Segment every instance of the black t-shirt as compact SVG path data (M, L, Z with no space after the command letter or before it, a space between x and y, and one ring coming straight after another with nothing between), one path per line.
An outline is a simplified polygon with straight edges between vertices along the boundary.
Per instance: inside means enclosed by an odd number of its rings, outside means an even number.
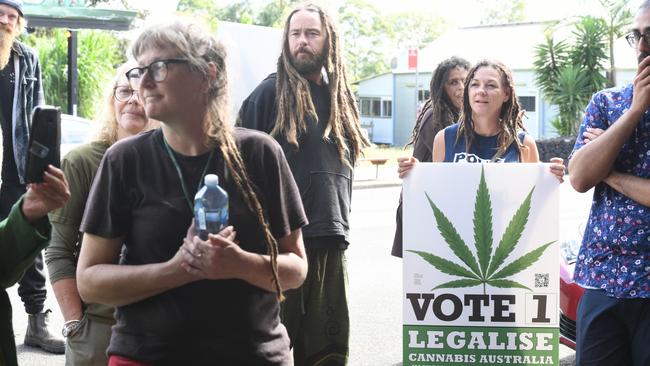
M174 289L133 304L116 308L116 321L108 352L156 364L219 365L283 365L290 357L288 336L279 319L279 305L276 295L240 280L203 280ZM119 142L109 149L101 163L91 190L81 227L82 231L109 238L124 237L126 248L122 264L143 264L167 261L176 253L191 222L192 212L186 201L176 170L163 144L162 130L158 129ZM250 178L270 221L271 231L277 239L307 224L298 192L280 146L269 136L254 131L236 128L234 134ZM218 175L220 184L229 194L230 224L234 226L242 248L250 252L267 253L263 232L254 214L247 207L231 176L226 171L222 157L217 148L206 172ZM187 180L186 185L193 198L207 155L188 157L175 154L185 176L191 171L198 172L192 181Z
M421 162L432 162L432 157L433 142L435 135L438 131L434 131L433 122L433 110L431 108L425 112L419 129L417 138L413 146L413 156L417 158Z
M306 247L322 247L324 242L346 248L349 236L349 218L352 190L353 170L343 162L339 155L334 139L326 140L322 138L330 116L330 92L327 84L318 85L309 81L311 98L316 110L318 120L309 119L306 123L306 131L298 137L299 148L288 143L284 135L276 137L283 149L301 195L309 223L303 230ZM277 114L276 87L276 74L271 74L255 89L243 103L239 113L239 122L241 126L270 133L274 127ZM327 238L322 241L315 238Z
M3 184L20 184L13 149L13 134L12 119L15 83L15 75L13 59L11 56L8 64L0 72L0 110L2 113L0 120L0 126L2 130L3 138L3 150L2 171L1 175Z

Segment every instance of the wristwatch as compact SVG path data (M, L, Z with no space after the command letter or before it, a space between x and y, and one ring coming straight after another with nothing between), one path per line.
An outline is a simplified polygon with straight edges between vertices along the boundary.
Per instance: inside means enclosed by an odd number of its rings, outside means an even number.
M71 335L76 331L78 327L81 322L81 320L70 320L66 322L65 322L62 329L62 335L65 339L66 338Z

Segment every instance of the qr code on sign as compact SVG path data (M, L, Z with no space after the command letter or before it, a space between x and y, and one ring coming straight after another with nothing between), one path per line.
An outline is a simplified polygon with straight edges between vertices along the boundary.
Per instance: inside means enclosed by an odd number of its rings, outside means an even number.
M547 273L536 273L534 277L535 287L537 288L548 287L549 285L549 274Z

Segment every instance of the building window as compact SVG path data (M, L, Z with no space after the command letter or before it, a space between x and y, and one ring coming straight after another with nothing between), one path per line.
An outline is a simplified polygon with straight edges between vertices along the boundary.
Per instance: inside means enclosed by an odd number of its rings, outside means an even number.
M534 96L522 96L518 97L521 108L526 111L531 113L536 112L536 97Z
M366 117L388 117L392 116L392 101L388 100L383 100L380 98L373 98L361 97L359 100L361 116Z
M392 101L390 100L383 100L382 103L382 117L392 117Z
M422 102L426 102L430 97L430 90L424 90L420 89L418 93L418 101L424 103Z
M378 99L372 99L372 107L371 116L373 117L377 117L381 116L381 101Z
M369 116L370 114L370 99L366 98L361 98L361 115L364 116Z

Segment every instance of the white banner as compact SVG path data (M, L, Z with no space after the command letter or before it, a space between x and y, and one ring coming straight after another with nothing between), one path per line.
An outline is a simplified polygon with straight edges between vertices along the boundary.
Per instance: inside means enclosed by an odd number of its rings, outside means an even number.
M559 252L558 245L559 183L546 164L473 164L419 163L404 182L403 243L403 291L404 365L430 365L499 364L518 365L559 364Z

